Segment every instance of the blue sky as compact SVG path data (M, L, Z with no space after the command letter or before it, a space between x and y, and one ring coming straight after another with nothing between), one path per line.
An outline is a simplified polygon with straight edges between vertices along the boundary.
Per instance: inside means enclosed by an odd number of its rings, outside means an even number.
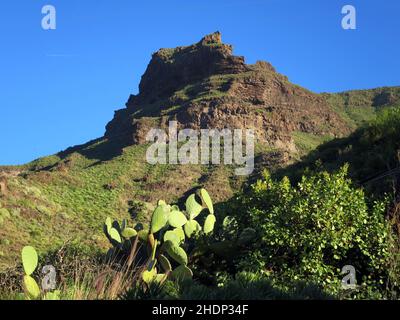
M105 125L112 118L114 110L122 108L130 93L137 93L138 84L153 52L162 47L173 47L197 42L204 35L218 30L222 32L224 42L234 45L235 54L244 56L249 64L261 59L271 62L278 71L288 76L291 81L317 92L325 91L332 92L382 86L400 85L400 0L346 0L201 0L143 1L121 0L9 0L0 2L0 12L0 164L22 164L44 155L53 154L70 146L83 143L103 135ZM343 30L341 26L341 8L348 3L356 7L357 13L357 30ZM47 4L54 5L57 11L57 30L44 31L41 27L42 7Z

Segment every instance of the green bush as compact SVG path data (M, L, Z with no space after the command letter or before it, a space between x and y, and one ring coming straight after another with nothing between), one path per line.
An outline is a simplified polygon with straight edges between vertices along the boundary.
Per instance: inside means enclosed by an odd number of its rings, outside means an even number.
M259 270L264 273L273 275L285 281L305 280L321 284L333 292L337 292L343 275L340 274L343 266L350 265L355 266L358 285L383 285L388 258L389 246L388 242L389 228L384 219L386 201L376 202L369 205L362 189L355 189L347 177L347 165L333 175L325 172L307 173L296 187L292 187L288 177L275 182L268 173L264 172L264 178L253 185L251 191L238 198L236 218L240 227L250 227L256 230L257 239L239 260L239 270Z

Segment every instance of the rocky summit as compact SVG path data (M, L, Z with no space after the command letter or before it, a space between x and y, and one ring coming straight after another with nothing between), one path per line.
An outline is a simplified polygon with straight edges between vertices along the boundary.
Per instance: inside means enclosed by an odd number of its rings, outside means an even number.
M270 63L262 61L252 64L246 64L244 57L234 55L232 46L223 43L219 31L206 36L197 43L189 46L158 50L153 56L140 82L138 94L130 96L125 109L116 111L114 118L107 126L105 137L111 140L118 139L127 145L144 143L147 132L152 128L166 128L171 120L178 122L178 128L202 129L206 128L221 129L225 128L236 129L255 129L257 141L270 147L293 152L297 151L292 132L300 132L323 136L337 137L349 133L349 124L334 111L324 97L289 82L287 77L278 73Z

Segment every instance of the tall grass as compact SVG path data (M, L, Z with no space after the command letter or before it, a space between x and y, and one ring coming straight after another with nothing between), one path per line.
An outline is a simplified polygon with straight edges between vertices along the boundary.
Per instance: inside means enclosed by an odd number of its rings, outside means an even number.
M40 271L43 265L52 265L56 268L57 274L57 286L56 290L60 290L60 299L65 300L112 300L119 299L129 290L141 281L141 275L143 271L143 266L136 263L136 259L139 247L138 239L135 239L131 250L127 259L121 259L117 257L108 258L95 256L78 248L65 245L55 252L49 254L41 260ZM23 272L21 266L18 266L0 274L0 300L13 300L25 298L22 282ZM41 280L42 276L38 270L34 275L35 278Z

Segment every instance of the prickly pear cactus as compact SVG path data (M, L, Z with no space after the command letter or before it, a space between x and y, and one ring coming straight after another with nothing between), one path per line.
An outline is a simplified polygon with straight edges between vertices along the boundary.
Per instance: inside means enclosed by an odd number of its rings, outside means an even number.
M27 299L38 299L41 295L41 291L39 286L36 281L32 276L38 265L38 256L36 251L33 247L29 246L25 246L21 251L21 255L23 267L25 274L23 278L23 285L26 295ZM60 292L56 290L52 292L46 292L43 297L44 300L59 300Z
M209 214L206 219L205 221L203 230L205 234L209 234L210 233L214 230L214 226L216 222L216 218L215 215L211 214Z
M177 205L169 205L163 200L158 201L157 206L153 212L148 229L129 228L126 220L122 221L120 229L116 228L114 223L108 217L104 225L104 232L112 244L118 248L125 241L133 237L137 237L147 249L148 261L142 273L142 280L145 285L149 286L154 282L161 284L168 277L176 281L184 280L192 277L193 273L188 266L189 260L189 255L186 250L190 246L185 242L190 238L192 242L196 240L198 236L207 235L213 232L216 221L213 204L210 196L204 188L199 191L199 197L195 194L190 195L187 199L185 205L185 210L181 210ZM208 214L203 227L196 220L204 210L208 210Z
M214 210L213 205L211 198L208 193L205 189L201 189L200 192L201 197L203 202L207 207L210 213L210 214L214 214Z
M22 250L21 254L23 266L26 275L29 276L36 270L38 263L38 256L36 251L33 247L29 246L25 246Z
M111 218L107 217L104 224L103 229L104 233L112 245L116 248L123 248L124 244L131 239L137 236L139 232L135 228L129 227L126 218L122 221L121 225L116 221L112 221Z
M39 298L40 294L40 289L35 279L31 277L32 273L36 270L38 263L38 256L36 251L32 246L27 246L22 249L21 255L23 267L25 274L23 278L23 286L27 295L28 299L35 299Z
M185 250L187 247L186 240L195 236L210 234L214 229L216 221L213 204L211 198L205 189L201 189L199 193L201 200L201 205L196 198L196 194L193 194L188 197L185 204L185 210L183 211L176 205L169 206L165 201L160 200L151 220L150 235L158 237L159 241L159 248L154 258L160 266L159 270L163 270L166 274L155 275L151 278L156 282L157 277L161 278L167 276L175 280L184 280L192 277L193 273L187 265L189 261L188 254ZM205 220L203 229L197 219L205 208L209 213ZM147 271L144 277L148 280L150 275ZM177 265L174 269L173 264ZM174 262L172 264L169 259Z
M41 292L39 287L35 279L28 275L25 275L23 278L24 287L28 296L28 298L36 299L39 298Z

